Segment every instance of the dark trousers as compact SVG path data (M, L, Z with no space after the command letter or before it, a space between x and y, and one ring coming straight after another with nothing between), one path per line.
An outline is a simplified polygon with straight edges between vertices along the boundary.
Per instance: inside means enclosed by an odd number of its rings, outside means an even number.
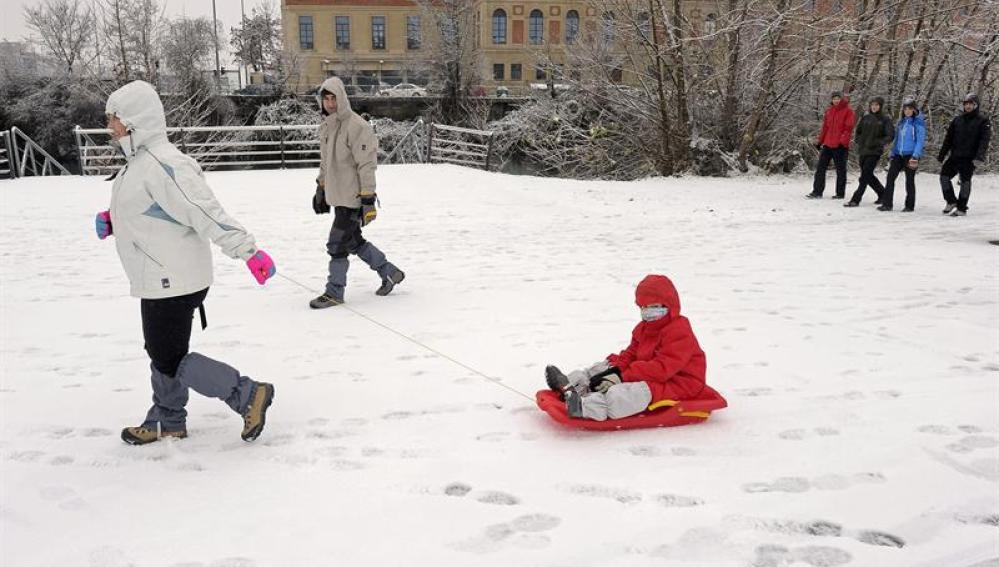
M891 159L888 172L885 189L882 195L882 206L893 207L893 201L894 185L896 180L900 173L904 171L906 180L906 191L905 208L913 209L915 205L916 193L915 180L916 170L909 168L907 165L912 156L910 155L896 156Z
M349 254L353 253L365 243L362 233L361 222L361 209L336 206L334 210L334 218L327 244L327 253L334 258L346 258Z
M975 166L972 159L951 157L944 162L940 174L941 187L944 199L949 204L956 204L958 209L967 212ZM960 185L959 197L955 195L952 179L955 175L959 175Z
M826 174L830 160L835 161L836 177L836 196L841 197L845 196L846 184L847 158L848 152L847 148L829 148L827 147L821 150L816 168L812 194L821 196L824 192L826 180Z
M355 254L383 279L387 278L397 270L377 247L363 238L361 222L361 209L342 207L334 207L334 218L327 244L327 251L331 258L329 265L326 294L343 301L349 266L349 255Z
M203 302L209 291L206 289L186 295L160 299L141 299L142 326L145 348L155 369L166 376L174 377L182 359L188 354L194 313Z
M859 162L861 169L861 174L858 187L850 200L855 203L860 203L868 185L874 190L878 201L880 201L885 188L877 177L875 171L880 161L880 155L869 155L867 156L861 156Z

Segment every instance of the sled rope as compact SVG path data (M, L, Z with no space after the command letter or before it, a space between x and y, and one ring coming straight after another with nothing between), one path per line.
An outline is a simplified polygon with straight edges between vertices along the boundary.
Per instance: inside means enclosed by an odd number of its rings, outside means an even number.
M344 303L335 307L338 309L342 308L424 349L496 385L506 389L524 398L533 403L535 398L504 383L500 380L489 376L482 372L434 348L363 313ZM279 271L275 275L277 275L311 293L317 293L317 291Z

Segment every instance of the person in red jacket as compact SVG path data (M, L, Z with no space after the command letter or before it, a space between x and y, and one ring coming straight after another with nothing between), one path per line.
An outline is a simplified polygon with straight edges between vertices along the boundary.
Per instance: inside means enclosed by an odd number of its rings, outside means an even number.
M831 99L831 103L825 114L821 130L815 145L820 151L813 184L813 191L805 196L814 199L821 198L825 189L826 173L830 160L835 161L836 175L836 194L831 198L840 199L845 198L847 158L852 134L855 123L855 114L849 104L849 98L838 92L833 92Z
M705 386L706 360L687 318L681 315L679 296L673 283L664 275L648 275L641 281L636 290L636 303L641 309L642 321L635 327L628 348L585 369L574 371L567 376L554 366L546 367L546 379L549 387L564 398L569 416L601 421L631 416L646 410L652 404L665 400L698 399Z

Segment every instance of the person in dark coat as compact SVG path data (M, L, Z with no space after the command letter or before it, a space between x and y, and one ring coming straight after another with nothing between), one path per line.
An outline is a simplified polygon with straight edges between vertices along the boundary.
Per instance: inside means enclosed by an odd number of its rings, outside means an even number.
M991 132L989 117L979 110L979 100L976 94L967 94L963 102L963 113L957 116L951 121L937 160L943 163L940 179L943 196L947 204L942 213L954 216L966 216L972 184L972 178L975 168L975 162L985 163ZM956 197L951 179L956 175L960 175L960 194Z
M861 170L861 175L857 189L849 201L843 205L847 207L858 207L868 184L875 192L877 197L876 204L881 204L884 187L876 176L875 172L885 148L894 138L894 129L891 119L883 113L884 99L880 97L874 97L869 104L869 110L858 123L854 138L858 147L859 163Z
M925 121L920 113L915 99L907 98L903 103L903 116L897 123L895 140L890 153L890 161L885 190L882 194L882 204L877 210L884 212L891 211L893 207L894 185L899 174L904 171L906 180L906 198L903 212L914 212L916 192L915 177L925 146L926 132Z
M825 187L827 169L830 161L834 161L836 169L836 192L833 199L845 199L847 159L851 138L855 121L855 115L849 104L849 98L844 96L842 92L833 92L831 98L831 103L825 114L821 130L816 145L820 151L813 184L813 190L805 197L813 199L822 197Z

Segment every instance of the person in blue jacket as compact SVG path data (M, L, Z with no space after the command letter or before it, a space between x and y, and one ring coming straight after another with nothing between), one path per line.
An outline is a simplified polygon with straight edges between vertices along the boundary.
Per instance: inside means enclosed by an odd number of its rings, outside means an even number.
M890 161L885 190L882 196L882 205L878 207L878 211L891 211L893 207L893 200L894 184L900 172L904 171L906 179L906 197L903 212L910 212L914 210L916 193L915 182L915 177L924 148L926 135L925 121L920 113L915 100L911 98L906 98L903 103L903 117L897 122L895 138L890 154Z

